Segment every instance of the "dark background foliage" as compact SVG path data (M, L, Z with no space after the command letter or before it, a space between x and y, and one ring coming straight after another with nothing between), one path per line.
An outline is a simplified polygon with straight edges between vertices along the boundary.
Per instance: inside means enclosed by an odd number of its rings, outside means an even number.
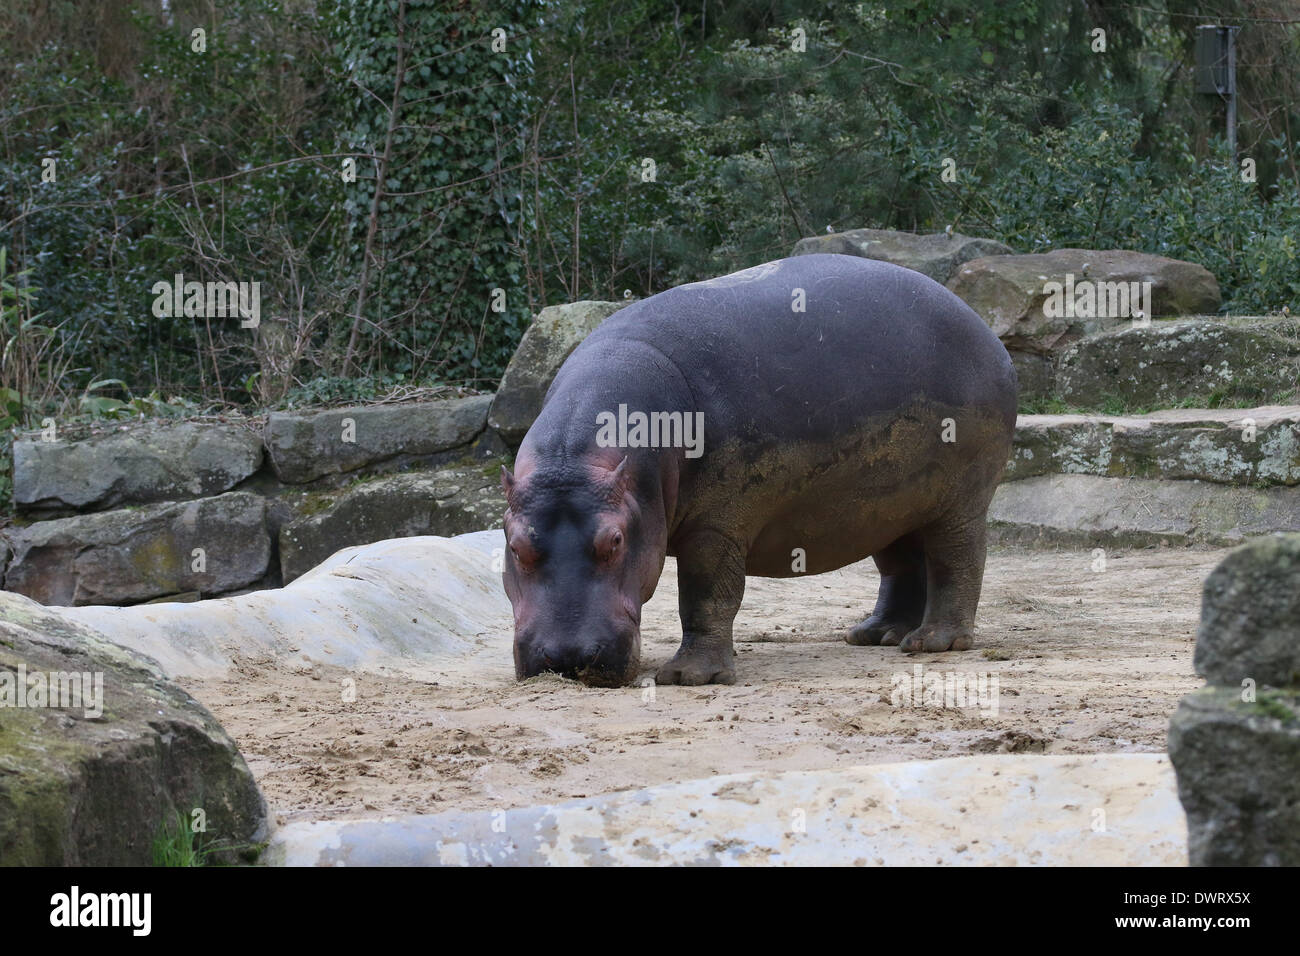
M495 385L532 312L559 301L638 295L785 255L800 236L859 227L966 231L1030 252L1069 245L1142 250L1201 262L1218 276L1230 312L1296 308L1300 279L1295 263L1300 207L1294 141L1300 58L1300 9L1281 0L1194 3L1189 0L903 0L865 3L708 0L687 6L665 0L222 0L2 0L0 7L0 333L5 424L35 425L43 415L118 414L356 399L414 384ZM262 326L250 331L234 320L152 316L150 287L178 272L188 279L261 282ZM1221 101L1192 92L1194 28L1212 22L1239 24L1240 123L1237 159L1226 153ZM57 181L41 182L43 158L56 159ZM1256 163L1257 181L1242 181L1240 158ZM194 29L205 30L206 51L191 49ZM1092 50L1096 28L1106 30L1106 52ZM955 163L955 182L939 177L946 159Z

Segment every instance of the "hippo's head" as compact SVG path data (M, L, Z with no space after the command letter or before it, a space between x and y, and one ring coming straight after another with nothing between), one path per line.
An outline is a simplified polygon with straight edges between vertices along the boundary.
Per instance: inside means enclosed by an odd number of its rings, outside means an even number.
M639 661L641 606L654 591L664 560L663 535L648 530L626 457L619 463L589 461L535 469L521 456L516 476L503 467L502 480L508 503L504 524L507 545L503 573L505 590L513 606L515 674L522 680L548 670L597 686L619 686L634 679Z

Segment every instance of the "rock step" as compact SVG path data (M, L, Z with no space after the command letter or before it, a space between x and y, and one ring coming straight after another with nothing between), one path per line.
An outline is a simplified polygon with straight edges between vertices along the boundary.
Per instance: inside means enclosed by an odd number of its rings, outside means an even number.
M1227 546L1241 543L1248 537L1280 531L1300 532L1300 486L1259 488L1216 484L1202 481L1104 477L1085 474L1056 474L1005 482L997 488L989 512L990 537L996 543L1052 547L1143 547L1161 544Z
M393 458L428 456L467 445L486 428L488 411L494 396L488 394L426 402L360 406L302 413L271 413L265 429L266 454L278 480L289 484L309 482L322 477L355 471Z
M1223 409L1168 409L1141 415L1064 414L1019 416L1013 449L1004 481L1013 481L1056 473L1117 477L1206 481L1219 484L1263 486L1300 484L1300 405Z
M56 432L32 432L15 439L13 452L14 502L17 512L37 520L134 505L208 498L228 491L257 489L272 493L280 487L345 480L347 475L443 464L468 454L497 454L507 451L499 439L487 431L487 417L493 394L427 401L356 406L299 412L271 412L264 427L193 420L176 422L157 420L118 425L111 430L69 440Z
M81 441L16 440L13 447L14 503L20 512L47 510L102 510L122 505L208 497L228 491L260 469L263 458L262 441L254 431L242 426L190 421L177 422L155 421L144 427L126 427Z

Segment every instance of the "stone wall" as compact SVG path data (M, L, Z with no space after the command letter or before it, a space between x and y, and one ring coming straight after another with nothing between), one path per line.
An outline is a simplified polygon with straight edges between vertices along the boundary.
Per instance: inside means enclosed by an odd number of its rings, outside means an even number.
M1080 249L1021 256L995 242L952 234L921 236L872 229L801 240L794 254L834 251L894 262L946 282L999 333L1021 375L1022 405L1078 409L1074 414L1021 415L1007 476L991 508L991 530L1000 540L1066 546L1232 543L1269 530L1300 531L1300 318L1181 316L1218 307L1218 286L1202 266L1136 253ZM498 527L504 507L498 474L534 420L556 371L584 337L629 302L584 301L542 309L526 332L495 395L272 414L264 420L215 420L104 426L97 433L45 442L39 434L22 437L14 445L15 523L0 535L2 585L48 604L116 604L193 599L283 585L345 547L412 535L447 535ZM1044 283L1150 283L1153 322L1046 314Z
M0 537L4 587L50 605L130 604L156 600L191 600L283 585L345 546L416 534L451 535L498 525L504 507L498 471L510 452L486 421L493 395L474 395L445 400L272 414L264 421L155 421L103 427L96 433L52 441L37 433L19 438L14 445L14 494L17 519Z

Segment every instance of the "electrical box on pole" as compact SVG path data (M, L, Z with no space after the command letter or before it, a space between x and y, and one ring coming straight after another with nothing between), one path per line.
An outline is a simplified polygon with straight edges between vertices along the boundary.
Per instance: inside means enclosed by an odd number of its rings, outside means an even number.
M1239 28L1230 26L1202 25L1197 28L1195 52L1195 89L1197 93L1217 95L1225 101L1227 118L1227 137L1230 151L1235 161L1236 149L1236 66L1235 37Z

